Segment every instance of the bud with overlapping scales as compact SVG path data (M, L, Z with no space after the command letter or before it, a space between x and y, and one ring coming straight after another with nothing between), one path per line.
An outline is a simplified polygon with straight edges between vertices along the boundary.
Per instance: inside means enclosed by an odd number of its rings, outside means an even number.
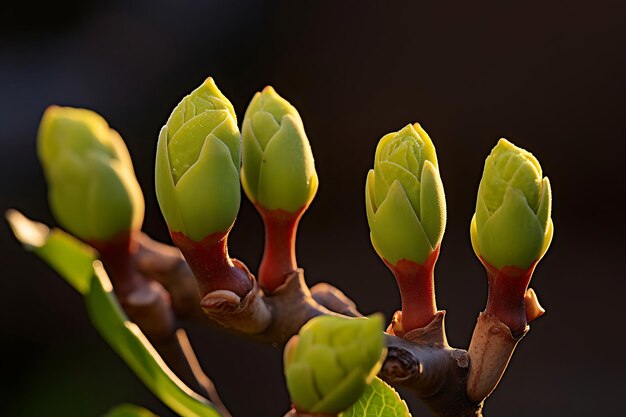
M233 264L227 252L227 236L236 219L240 203L239 171L241 156L241 140L233 106L217 87L213 79L209 77L204 83L189 94L177 105L159 135L156 160L156 189L158 201L174 242L181 250L197 278L201 293L205 295L213 291L228 290L241 298L251 290L252 284L247 272Z
M129 153L120 135L108 126L107 122L98 114L90 110L66 107L51 106L45 112L42 118L38 134L38 152L49 187L49 199L51 208L56 218L63 227L81 239L93 242L103 242L138 231L142 225L144 213L144 201L142 192L135 176Z
M553 227L551 216L551 187L548 178L543 176L540 164L532 154L501 138L486 160L483 174L479 187L475 214L472 220L470 231L473 248L487 271L489 289L485 311L479 315L468 351L471 361L467 387L468 397L473 401L482 401L492 392L500 379L517 344L529 329L528 323L545 313L539 302L536 293L528 287L536 265L545 253L552 239Z
M385 356L382 315L376 314L366 318L354 318L327 316L316 317L303 326L298 335L289 340L284 352L284 367L288 388L293 404L298 411L334 415L350 407L361 395L366 387L379 371Z
M380 141L376 149L374 167L367 176L365 197L368 223L370 227L372 244L379 255L395 275L402 297L402 323L398 322L398 334L428 325L437 312L434 295L433 271L446 225L446 209L444 191L439 172L435 149L431 139L419 124L408 125L399 131L385 135Z
M265 224L265 250L258 273L259 283L267 292L272 292L282 285L286 280L298 267L295 252L295 240L298 223L314 197L318 187L318 180L311 148L299 113L289 102L277 94L273 88L268 86L261 92L257 92L249 105L244 118L242 135L243 147L242 185L247 195L259 212Z
M553 227L551 216L551 187L547 177L542 177L542 171L538 161L532 154L514 145L505 139L501 139L486 160L483 175L479 188L475 214L472 220L471 237L474 249L477 255L497 269L509 266L525 269L539 260L545 253L552 239Z

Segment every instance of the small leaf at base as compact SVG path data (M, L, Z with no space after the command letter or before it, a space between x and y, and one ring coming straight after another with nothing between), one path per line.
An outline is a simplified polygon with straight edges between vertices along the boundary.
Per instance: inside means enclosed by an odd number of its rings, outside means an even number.
M412 417L406 404L394 389L379 378L375 378L369 386L365 390L363 394L357 402L350 408L338 415L340 417Z

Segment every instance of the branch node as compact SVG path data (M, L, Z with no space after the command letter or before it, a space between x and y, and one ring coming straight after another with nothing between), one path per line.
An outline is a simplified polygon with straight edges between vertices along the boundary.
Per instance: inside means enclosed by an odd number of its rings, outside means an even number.
M386 332L417 344L435 347L449 347L445 331L445 310L440 310L435 315L432 321L424 327L414 329L407 332L402 332L402 312L398 311L394 314L392 322Z
M257 334L261 333L269 327L272 320L272 315L268 307L264 301L262 293L255 279L250 273L243 263L233 259L234 264L249 274L253 287L242 299L233 292L226 290L219 290L213 291L206 295L201 302L202 309L208 317L215 321L224 327L233 329L248 334Z

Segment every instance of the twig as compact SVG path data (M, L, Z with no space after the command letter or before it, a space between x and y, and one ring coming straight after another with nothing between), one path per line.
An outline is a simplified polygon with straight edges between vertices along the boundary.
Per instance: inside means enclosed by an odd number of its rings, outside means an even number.
M200 297L195 277L178 248L155 241L142 232L138 237L139 248L134 257L135 265L140 272L150 279L160 283L166 288L170 295L172 308L178 318L206 318L200 307Z
M181 300L195 300L196 305L202 305L202 309L195 308L186 310L195 312L189 316L197 316L201 311L212 320L229 329L246 337L276 346L282 345L312 318L321 315L333 315L355 317L362 316L353 301L332 285L324 283L318 284L309 289L305 282L303 270L299 269L290 275L283 284L270 293L266 293L258 287L256 280L243 263L233 259L233 263L248 274L254 288L243 299L230 291L222 290L210 292L200 302L193 275L180 254L176 249L152 241L144 235L136 262L147 276L153 276L169 290L177 293ZM401 313L397 312L386 336L388 354L379 376L393 386L410 388L438 417L481 417L484 397L473 400L468 397L467 390L470 361L467 351L450 347L446 339L444 322L445 312L439 311L432 322L426 326L403 333ZM529 322L544 312L530 289L525 299ZM286 416L298 417L293 409ZM394 331L403 337L393 336ZM504 372L505 364L499 368Z
M226 408L218 394L215 385L211 380L204 372L194 352L186 333L183 329L178 329L176 333L177 340L183 354L186 359L186 363L195 380L202 387L204 392L200 394L206 394L208 398L219 411L222 417L232 417L230 413Z
M292 336L298 333L299 329L312 318L321 315L339 315L318 303L312 296L304 280L303 270L299 269L287 278L286 282L269 295L265 293L255 284L254 288L244 299L239 302L234 298L232 293L224 291L209 293L202 302L205 313L212 319L226 327L243 333L251 338L277 346L285 343Z
M379 374L382 379L394 386L399 386L408 388L430 408L434 415L441 417L451 417L482 416L482 403L471 402L467 397L465 389L469 364L469 358L465 350L452 348L448 345L445 335L444 327L445 311L439 311L434 319L428 326L405 333L403 338L391 335L386 335L386 342L388 349L387 357Z
M214 385L202 370L184 330L176 327L175 317L204 316L199 308L199 296L196 281L187 264L177 249L154 241L142 233L136 235L130 245L117 247L105 246L99 248L105 267L109 266L115 293L129 318L136 323L153 345L170 369L188 386L197 393L208 398L224 417L232 417L218 395Z

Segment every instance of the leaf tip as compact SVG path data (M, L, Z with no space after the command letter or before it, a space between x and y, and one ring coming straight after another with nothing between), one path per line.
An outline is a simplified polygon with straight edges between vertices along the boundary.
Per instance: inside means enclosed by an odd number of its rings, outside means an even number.
M32 221L17 210L13 209L8 209L5 213L5 217L15 236L23 245L27 247L38 248L43 246L47 240L50 232L49 228L45 225L41 223Z

